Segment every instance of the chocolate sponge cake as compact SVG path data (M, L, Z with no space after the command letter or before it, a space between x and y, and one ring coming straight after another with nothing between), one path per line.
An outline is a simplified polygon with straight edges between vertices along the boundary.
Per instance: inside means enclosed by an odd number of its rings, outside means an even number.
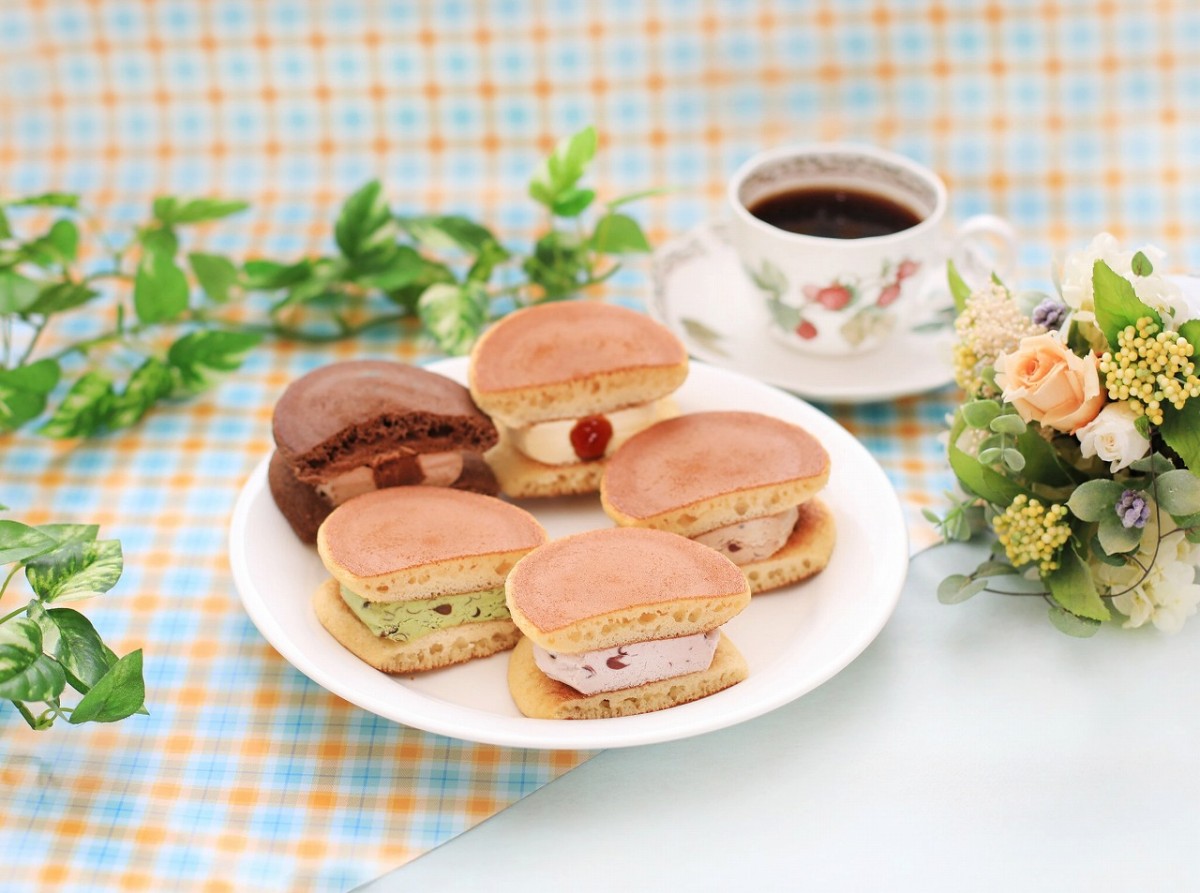
M466 388L445 377L411 365L387 361L366 360L335 363L316 369L290 384L276 405L272 422L276 449L269 466L269 484L274 500L301 540L315 543L318 526L335 507L359 494L395 486L418 484L449 487L494 495L499 486L481 455L497 443L498 434L490 419L477 408Z

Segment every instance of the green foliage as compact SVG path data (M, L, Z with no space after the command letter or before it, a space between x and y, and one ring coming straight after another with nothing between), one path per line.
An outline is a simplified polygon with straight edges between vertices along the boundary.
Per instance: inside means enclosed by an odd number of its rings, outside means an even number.
M1110 620L1111 613L1100 596L1087 566L1074 547L1063 548L1059 558L1060 566L1043 577L1055 602L1062 608L1075 616L1097 621Z
M1163 421L1158 430L1166 444L1180 457L1193 474L1200 474L1200 400L1193 398L1187 402L1182 410L1178 410L1173 406L1163 405Z
M560 142L530 178L530 195L548 211L548 227L525 254L514 253L485 225L458 214L399 214L389 205L382 183L371 180L346 198L332 226L333 253L288 261L257 257L240 263L224 255L186 249L189 226L223 219L247 209L245 201L161 196L153 200L148 220L134 230L126 243L115 245L97 234L109 263L83 271L77 268L86 231L78 195L52 193L0 202L0 327L11 333L15 323L33 332L27 343L0 338L0 433L17 430L52 411L36 430L54 438L86 437L134 425L162 401L187 397L213 385L221 375L237 368L265 335L322 344L414 318L442 352L465 353L489 321L517 306L572 297L618 272L620 255L650 250L649 242L636 219L617 210L658 190L624 195L600 205L590 226L586 214L597 205L596 191L582 184L599 142L590 126ZM112 327L50 353L38 353L40 335L62 316L101 299L116 300ZM45 230L22 237L22 208L56 208L62 212ZM255 318L234 305L252 299L268 305L266 319ZM120 283L117 295L105 288L104 282Z
M971 294L971 290L959 273L952 261L947 261L947 280L949 289L952 295L956 312L961 313L965 308Z
M1 601L19 570L23 569L33 595L27 603L0 618L0 699L11 701L21 717L35 730L45 730L61 717L73 724L117 721L144 710L145 690L140 649L120 659L106 646L92 623L80 612L53 604L93 597L113 588L124 569L120 545L116 540L98 540L96 525L50 524L35 527L6 519L0 521L0 565L12 566L0 586ZM60 703L67 686L84 696L73 709Z
M1109 345L1115 349L1119 332L1127 326L1135 325L1138 319L1148 317L1161 326L1161 318L1156 311L1138 299L1131 283L1111 269L1103 260L1096 260L1093 269L1093 288L1096 320Z

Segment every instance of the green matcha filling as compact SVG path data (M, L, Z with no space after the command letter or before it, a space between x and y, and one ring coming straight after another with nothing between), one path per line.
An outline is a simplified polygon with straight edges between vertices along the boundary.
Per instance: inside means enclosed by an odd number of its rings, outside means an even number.
M438 630L470 623L510 618L503 586L472 592L449 595L431 599L390 602L370 602L341 585L341 597L359 619L376 635L383 636L398 642L407 642Z

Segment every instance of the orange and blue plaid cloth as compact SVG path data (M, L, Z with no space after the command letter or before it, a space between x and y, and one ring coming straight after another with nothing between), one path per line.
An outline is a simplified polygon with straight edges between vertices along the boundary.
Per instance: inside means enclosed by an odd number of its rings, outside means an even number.
M100 219L121 226L137 221L156 193L212 194L251 200L251 212L203 231L199 241L213 250L286 257L325 247L339 198L378 175L399 208L461 212L483 218L513 243L529 239L539 222L525 191L529 171L557 137L593 122L603 136L594 178L603 195L668 184L676 191L637 210L656 242L719 213L724 179L754 149L790 141L854 138L891 147L929 164L947 179L956 217L987 210L1010 217L1023 237L1022 277L1044 284L1053 251L1085 243L1098 229L1165 247L1180 268L1200 261L1200 9L1182 0L1014 0L1010 2L758 2L672 0L391 2L387 0L7 0L0 8L0 195L79 190ZM53 443L24 434L0 439L0 498L24 521L96 521L124 544L128 571L116 590L85 609L118 651L145 648L149 715L106 727L61 727L36 735L0 705L0 887L16 890L145 889L347 889L436 846L578 764L588 755L511 750L449 740L377 719L329 695L290 667L261 638L238 604L226 558L227 525L235 495L252 466L269 448L270 407L288 380L322 362L366 354L424 360L428 352L408 336L378 334L318 351L279 344L259 348L244 369L206 396L156 412L132 431L79 443ZM915 546L932 539L918 509L938 503L951 480L935 438L956 394L830 410L880 458L910 511ZM635 267L614 285L613 296L636 304L648 286L644 267ZM67 333L87 331L87 313Z

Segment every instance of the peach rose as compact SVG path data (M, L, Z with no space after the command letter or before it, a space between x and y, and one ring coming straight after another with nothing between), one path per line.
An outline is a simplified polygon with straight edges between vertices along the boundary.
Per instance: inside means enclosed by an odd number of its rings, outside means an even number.
M1081 357L1072 352L1063 342L1057 330L1023 338L1014 352L999 355L995 363L997 385L1001 388L1004 400L1010 403L1026 423L1034 421L1066 433L1071 433L1094 419L1106 402L1106 394L1100 384L1097 358L1091 354Z

